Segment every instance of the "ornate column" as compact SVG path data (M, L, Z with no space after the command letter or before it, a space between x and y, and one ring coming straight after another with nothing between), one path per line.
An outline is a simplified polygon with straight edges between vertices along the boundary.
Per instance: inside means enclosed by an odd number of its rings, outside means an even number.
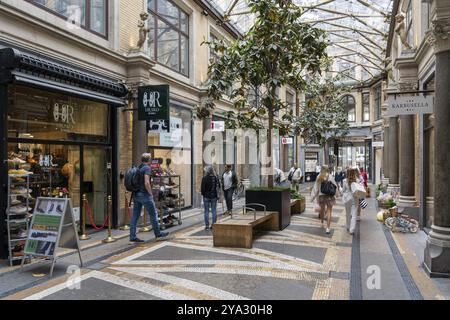
M389 117L389 138L388 147L389 147L388 151L389 173L389 188L399 188L399 130L398 117Z
M436 178L434 179L435 203L434 223L431 231L428 237L424 258L424 267L431 277L450 277L450 213L449 206L450 184L450 163L449 159L450 145L450 55L450 5L447 0L434 0L433 7L435 16L433 20L432 27L427 34L429 43L434 47L436 58L436 82L435 115L435 142L434 149Z
M415 144L414 115L404 115L400 117L400 162L400 176L399 180L400 184L400 201L399 205L403 207L412 207L417 204L415 194ZM400 91L413 91L418 90L417 81L412 81L410 82L406 82L400 83Z

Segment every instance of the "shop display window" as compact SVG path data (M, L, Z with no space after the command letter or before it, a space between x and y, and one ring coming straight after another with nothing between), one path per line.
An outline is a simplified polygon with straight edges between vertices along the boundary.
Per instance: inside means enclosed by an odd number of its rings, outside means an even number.
M109 130L109 116L108 105L64 95L21 86L10 86L8 90L9 105L8 110L8 138L16 138L46 140L106 143L110 143Z

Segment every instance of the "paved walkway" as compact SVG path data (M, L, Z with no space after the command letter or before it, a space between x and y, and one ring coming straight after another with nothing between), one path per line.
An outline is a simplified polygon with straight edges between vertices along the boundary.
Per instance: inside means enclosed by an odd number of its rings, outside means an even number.
M214 248L212 244L212 233L203 229L201 213L192 218L192 225L179 230L169 242L151 242L138 246L120 246L114 256L92 259L82 271L80 288L67 288L73 275L65 274L65 269L71 263L70 258L58 267L58 272L53 280L43 279L38 283L24 284L23 289L3 294L6 299L66 299L70 300L143 299L253 299L259 300L272 299L303 300L328 299L381 299L385 300L410 299L444 299L450 297L445 289L449 283L427 279L420 267L417 256L409 251L408 241L421 235L390 234L376 219L376 210L372 199L369 208L365 210L355 237L350 236L345 229L345 212L340 200L334 210L332 233L328 236L313 210L313 206L309 201L305 214L293 216L291 225L283 231L263 233L256 238L253 249ZM380 270L379 287L373 277ZM89 255L94 254L96 249L86 251ZM72 264L77 262L72 255ZM12 280L10 285L18 285Z

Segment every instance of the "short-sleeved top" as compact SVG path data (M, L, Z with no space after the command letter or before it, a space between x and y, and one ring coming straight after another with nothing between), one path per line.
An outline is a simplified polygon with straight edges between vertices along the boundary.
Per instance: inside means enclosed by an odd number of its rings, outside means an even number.
M143 193L148 193L145 186L145 175L147 175L151 176L152 172L151 168L147 165L146 164L142 164L140 167L140 172L141 178L140 189L139 191ZM152 195L151 193L150 196Z

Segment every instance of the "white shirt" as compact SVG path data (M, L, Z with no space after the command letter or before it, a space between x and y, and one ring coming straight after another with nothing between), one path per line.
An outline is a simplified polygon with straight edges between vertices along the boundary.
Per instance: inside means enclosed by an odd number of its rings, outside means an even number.
M287 180L285 175L283 171L279 169L276 168L275 171L275 177L278 178L278 177L280 178L279 181L281 183L286 181Z
M301 169L299 168L297 168L294 172L292 179L293 181L298 182L299 182L303 174L302 173Z
M232 181L232 171L228 171L230 172L224 172L223 176L224 184L224 190L228 190L229 189L233 186Z

